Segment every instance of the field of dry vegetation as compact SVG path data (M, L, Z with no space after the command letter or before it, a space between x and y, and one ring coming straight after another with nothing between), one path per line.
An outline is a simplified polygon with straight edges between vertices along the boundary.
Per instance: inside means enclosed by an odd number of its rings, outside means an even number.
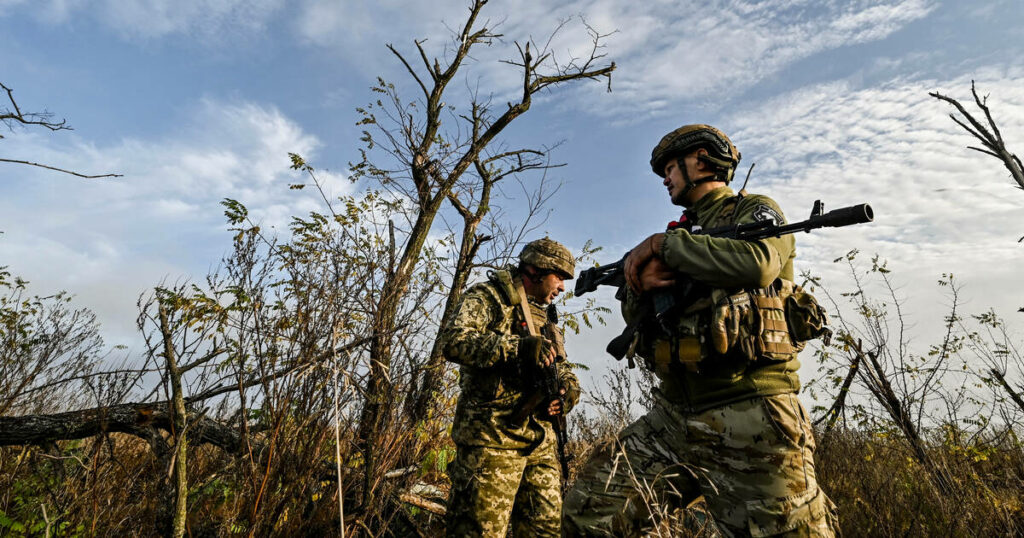
M147 357L109 368L117 352L102 349L89 311L74 308L64 296L29 297L25 283L5 274L3 379L0 389L0 524L1 534L46 536L153 535L171 533L177 505L185 507L185 532L191 536L339 536L343 519L347 536L434 536L441 532L447 487L445 467L455 450L447 434L454 401L454 371L444 369L445 384L429 416L413 422L405 413L419 365L411 359L393 373L394 398L369 468L359 443L359 422L365 402L365 344L357 337L341 338L325 316L333 310L296 304L292 290L266 280L255 233L235 238L238 251L204 287L161 288L141 304L140 329L150 338ZM1024 531L1024 448L1021 444L1019 394L1022 356L1001 321L990 314L961 317L957 285L949 278L941 286L952 305L944 339L921 356L908 352L898 311L888 272L879 260L861 264L856 252L843 259L863 287L835 294L842 303L833 303L836 334L829 346L805 351L804 361L819 361L821 375L806 388L825 404L816 408L819 479L840 509L843 532L850 536L1014 536ZM571 419L573 471L644 408L651 380L640 372L613 368L598 385L587 387L586 409ZM184 377L187 424L179 438L173 413L175 392L162 354L175 353ZM403 347L430 349L430 326L404 336ZM185 460L185 503L177 504L177 468ZM300 254L299 246L278 244L279 251ZM570 316L570 329L581 326L579 312ZM214 361L211 349L231 345ZM174 351L163 346L168 328ZM871 299L872 282L883 298ZM290 357L312 357L295 365ZM329 341L335 352L322 351Z

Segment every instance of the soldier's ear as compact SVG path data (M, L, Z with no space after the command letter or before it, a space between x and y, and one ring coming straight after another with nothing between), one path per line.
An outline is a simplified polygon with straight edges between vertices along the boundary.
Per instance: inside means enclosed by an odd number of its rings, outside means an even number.
M704 171L711 170L711 164L705 158L710 154L706 149L702 148L698 148L694 153L697 159L697 163L696 165L698 171Z

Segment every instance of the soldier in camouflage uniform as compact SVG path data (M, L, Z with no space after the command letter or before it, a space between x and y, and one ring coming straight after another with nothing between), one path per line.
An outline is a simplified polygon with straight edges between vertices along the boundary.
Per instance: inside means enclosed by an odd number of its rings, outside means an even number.
M443 328L443 351L447 360L460 365L460 393L451 434L457 448L456 459L447 467L452 485L446 522L448 536L481 536L504 538L511 518L514 536L560 536L561 502L561 471L553 422L572 409L580 395L578 380L567 365L553 300L564 288L563 281L574 277L574 259L566 247L546 237L524 246L518 266L490 272L488 280L468 289L451 324ZM535 410L523 409L523 401L530 401L531 373L554 364L559 392L553 399L545 395Z
M804 347L787 316L791 299L810 297L793 283L794 236L790 235L751 242L690 233L699 229L767 220L784 225L783 214L772 198L733 192L728 186L741 155L723 133L707 125L688 125L667 134L654 149L650 165L662 179L674 204L687 208L680 221L671 223L667 232L652 235L631 251L625 263L627 285L619 291L627 324L643 313L645 292L674 285L684 275L696 283L699 298L661 328L657 322L643 323L631 348L660 379L652 410L621 432L617 440L590 461L565 499L563 526L568 536L635 536L649 531L660 515L682 508L703 495L721 533L728 536L834 536L837 531L835 508L816 481L813 454L815 444L808 415L798 399L797 351Z

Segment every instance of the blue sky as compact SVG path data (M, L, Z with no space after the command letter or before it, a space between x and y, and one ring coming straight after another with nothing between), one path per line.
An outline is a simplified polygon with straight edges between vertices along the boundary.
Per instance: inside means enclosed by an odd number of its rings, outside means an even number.
M518 73L497 61L512 54L512 41L546 37L560 19L573 17L553 45L562 54L583 50L589 41L579 18L610 36L603 51L618 64L609 94L601 83L581 84L546 94L506 133L509 145L560 144L552 158L567 165L551 175L563 183L543 230L574 248L594 238L610 261L679 214L646 164L652 147L664 133L684 123L713 123L729 133L744 155L739 176L757 162L749 190L773 195L792 220L805 217L816 197L832 207L870 201L878 214L876 224L799 237L798 264L842 285L843 271L830 261L853 248L887 257L923 341L938 330L944 300L934 283L945 272L956 273L975 312L992 307L1013 321L1024 301L1019 289L1024 196L997 161L963 148L973 141L947 118L948 107L926 96L933 89L967 100L972 79L987 94L1011 150L1024 153L1024 41L1018 31L1024 8L1020 0L684 1L585 0L541 2L491 0L484 13L506 37L478 55L455 88L454 100L472 85L499 101L518 89ZM225 197L239 199L270 226L321 207L307 192L289 191L288 151L301 154L324 173L334 194L357 192L366 186L346 181L347 163L358 158L357 108L372 99L368 88L379 74L411 95L414 85L384 44L412 54L414 38L426 38L430 54L442 54L450 26L461 25L465 2L253 0L0 0L0 80L13 89L23 110L50 110L76 129L57 133L21 129L2 134L0 157L34 160L89 173L122 172L121 180L89 181L22 166L0 163L0 263L31 281L37 294L66 288L99 314L109 343L137 344L133 329L136 296L162 280L201 279L231 245L218 202ZM581 355L602 355L608 329L571 339Z

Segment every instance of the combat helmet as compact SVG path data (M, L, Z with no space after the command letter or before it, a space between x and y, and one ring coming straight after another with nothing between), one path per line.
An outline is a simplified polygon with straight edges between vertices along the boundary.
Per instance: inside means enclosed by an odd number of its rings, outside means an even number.
M575 267L575 261L569 249L548 237L543 238L533 241L525 245L519 256L520 264L528 264L541 269L558 273L566 280L574 279Z
M699 147L704 147L709 154L700 158L718 170L715 179L728 183L732 178L735 170L741 158L741 154L724 133L713 126L702 124L692 124L683 126L665 135L653 149L650 163L653 171L659 176L664 177L664 169L667 162L673 158L677 158Z

